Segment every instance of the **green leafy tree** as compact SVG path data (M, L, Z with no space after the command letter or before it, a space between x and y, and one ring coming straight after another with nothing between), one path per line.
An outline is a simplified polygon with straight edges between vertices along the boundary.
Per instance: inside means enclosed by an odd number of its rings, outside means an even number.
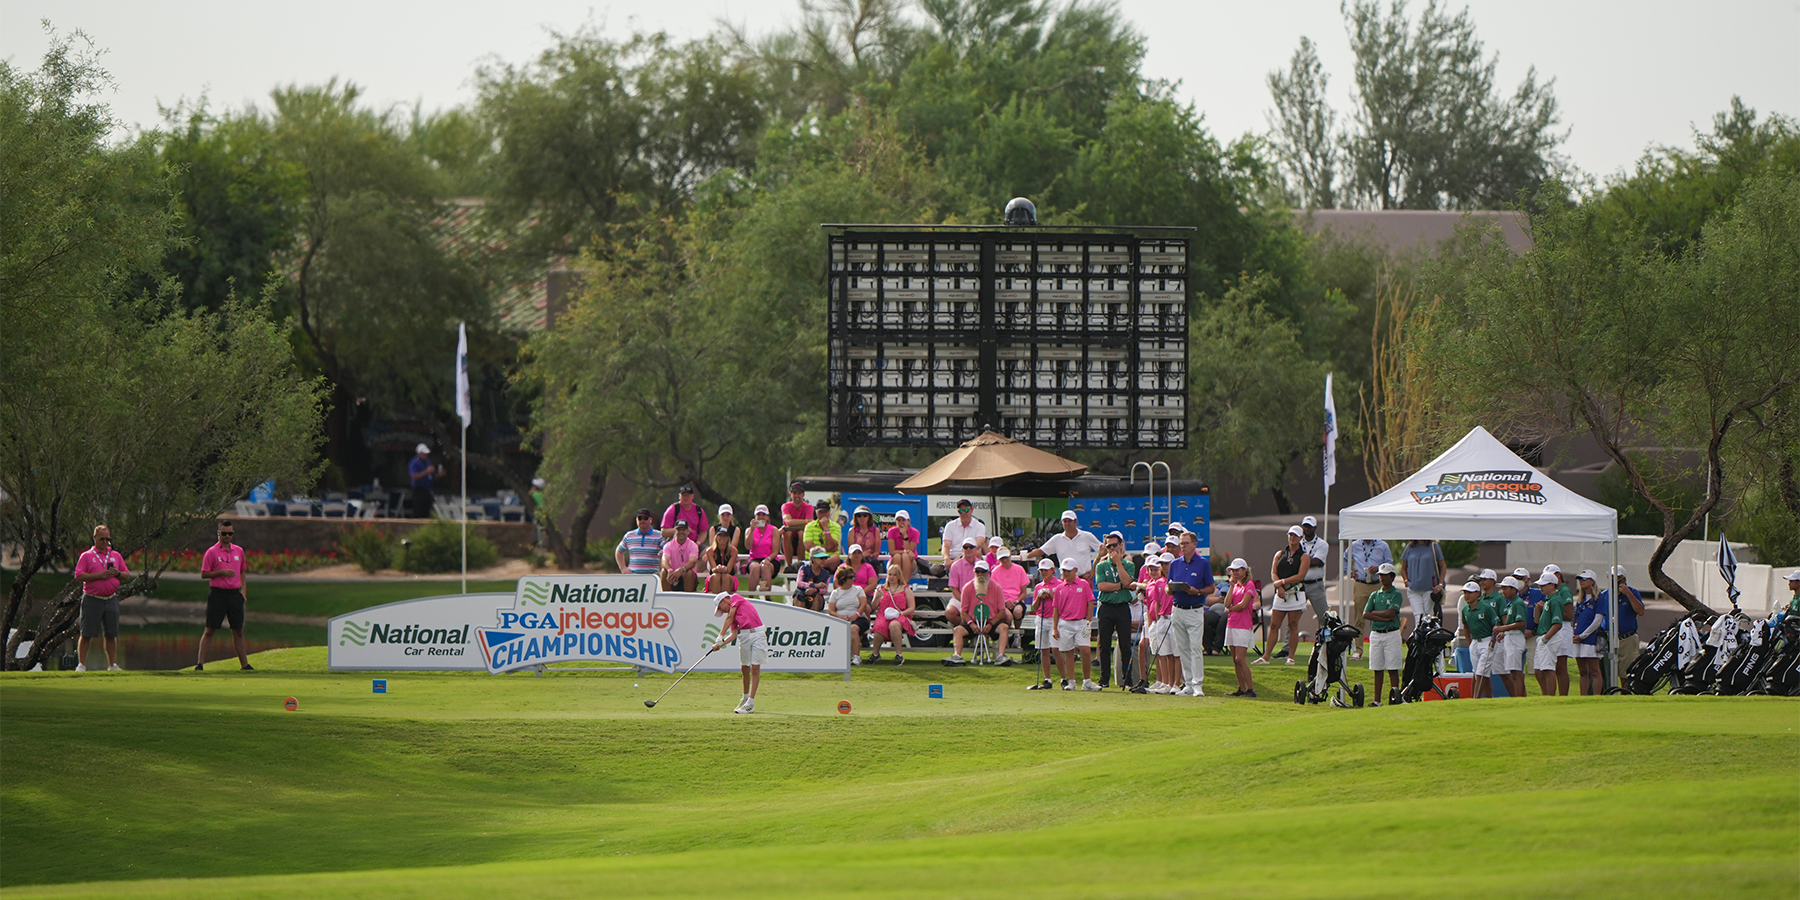
M1599 229L1599 210L1555 199L1532 213L1533 249L1517 258L1501 243L1472 233L1448 274L1443 308L1434 319L1429 357L1439 368L1435 383L1458 399L1458 412L1515 439L1534 440L1571 433L1590 434L1659 521L1662 540L1650 559L1650 575L1657 588L1696 610L1699 601L1661 569L1678 543L1698 532L1704 517L1720 505L1729 474L1753 463L1752 445L1795 447L1797 428L1790 412L1800 391L1800 371L1790 363L1800 352L1800 333L1792 326L1800 303L1800 176L1770 174L1745 181L1734 204L1707 224L1700 242L1679 258L1641 252L1642 237ZM1664 454L1652 466L1632 450L1642 446L1697 448L1699 460L1688 467ZM1697 503L1684 510L1693 481L1703 484Z
M271 323L266 305L228 298L218 313L183 311L171 283L160 284L162 293L122 299L133 280L156 270L178 232L168 184L149 140L111 149L103 141L114 124L105 106L87 99L107 82L83 35L54 39L40 70L26 74L0 62L0 157L8 160L0 187L0 213L12 224L0 253L0 308L9 317L0 344L0 540L22 549L21 568L7 598L0 633L8 634L5 664L30 669L72 635L78 611L80 585L73 581L46 604L32 605L29 585L44 567L67 564L84 546L94 524L108 524L120 551L169 548L203 527L231 500L269 476L305 483L316 449L318 390L297 374L283 330ZM154 572L123 587L127 596L154 584ZM36 634L30 654L21 661L14 651L27 633Z
M1337 206L1342 152L1336 127L1336 116L1327 99L1329 76L1324 71L1313 42L1303 36L1286 72L1271 72L1267 79L1275 109L1268 115L1272 137L1271 141L1281 172L1293 195L1291 202L1310 208L1333 208Z

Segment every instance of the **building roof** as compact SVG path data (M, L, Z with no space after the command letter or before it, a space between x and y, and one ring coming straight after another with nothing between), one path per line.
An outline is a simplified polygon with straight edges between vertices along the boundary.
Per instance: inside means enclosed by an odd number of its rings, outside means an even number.
M1524 215L1511 211L1358 210L1320 209L1316 210L1293 210L1298 222L1306 232L1316 234L1330 231L1343 238L1368 240L1384 248L1391 254L1418 250L1433 251L1455 236L1456 228L1467 220L1481 225L1498 224L1510 249L1521 254L1531 246Z

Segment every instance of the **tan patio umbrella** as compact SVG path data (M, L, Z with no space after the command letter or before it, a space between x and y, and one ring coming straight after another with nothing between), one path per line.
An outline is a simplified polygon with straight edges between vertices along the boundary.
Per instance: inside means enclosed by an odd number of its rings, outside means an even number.
M925 493L946 486L986 486L990 488L1001 483L1029 479L1053 480L1079 476L1089 471L1087 466L1038 449L991 431L986 431L899 484L895 489L902 493Z

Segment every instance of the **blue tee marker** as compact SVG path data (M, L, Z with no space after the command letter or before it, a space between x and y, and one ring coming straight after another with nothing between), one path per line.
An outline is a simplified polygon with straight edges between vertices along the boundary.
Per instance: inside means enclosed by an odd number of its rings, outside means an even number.
M933 699L943 699L943 684L930 684L928 687L928 698Z
M374 679L372 682L373 693L379 694L383 694L387 693L387 683L385 679Z

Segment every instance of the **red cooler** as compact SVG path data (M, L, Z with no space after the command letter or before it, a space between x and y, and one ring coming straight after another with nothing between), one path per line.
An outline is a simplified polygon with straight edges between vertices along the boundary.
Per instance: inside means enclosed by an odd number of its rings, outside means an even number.
M1426 691L1421 698L1426 701L1470 698L1474 697L1474 676L1469 673L1453 673L1440 675L1434 678L1434 689Z

